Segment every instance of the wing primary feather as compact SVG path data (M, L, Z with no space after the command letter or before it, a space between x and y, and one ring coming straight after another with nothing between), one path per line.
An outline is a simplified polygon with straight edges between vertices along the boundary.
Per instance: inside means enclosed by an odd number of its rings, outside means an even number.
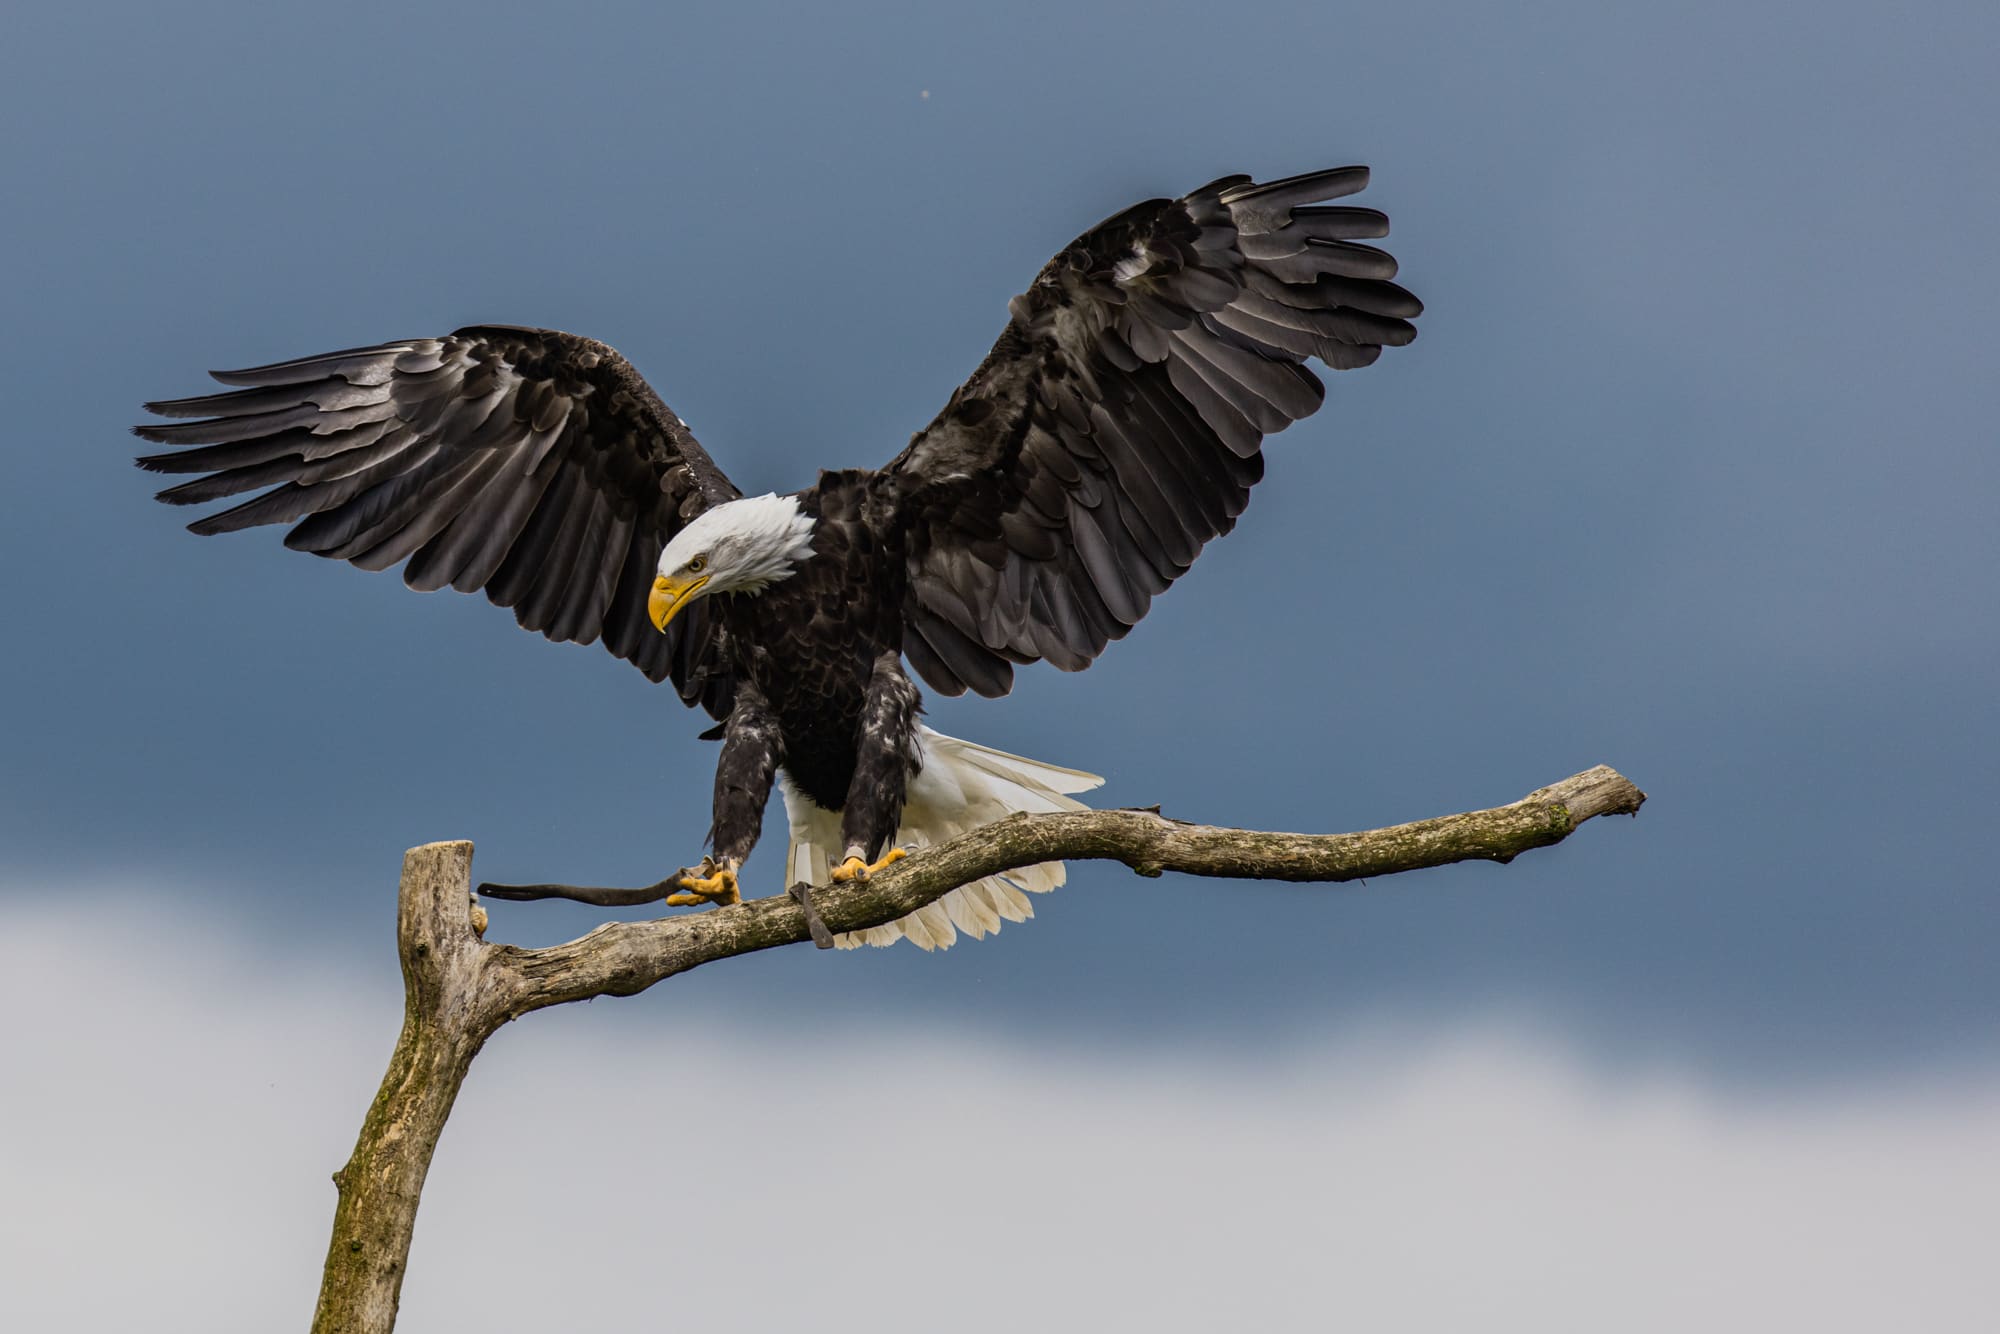
M1423 304L1412 294L1395 283L1383 280L1353 279L1329 274L1305 283L1288 282L1256 266L1245 269L1245 281L1248 289L1285 306L1305 310L1347 307L1377 315L1410 320L1422 314Z
M349 377L356 371L367 372L376 370L384 363L428 346L435 347L438 341L426 339L342 350L263 366L231 371L209 371L210 378L227 385L252 386L307 383L333 376Z

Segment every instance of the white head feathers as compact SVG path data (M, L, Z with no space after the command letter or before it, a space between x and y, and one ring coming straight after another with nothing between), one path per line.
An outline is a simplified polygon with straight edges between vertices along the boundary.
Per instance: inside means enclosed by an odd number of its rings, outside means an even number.
M703 562L697 572L708 575L703 595L732 592L760 592L770 584L792 576L796 565L810 556L814 520L802 513L795 497L769 494L726 502L701 513L667 544L660 557L657 573L671 578L685 577L692 561Z

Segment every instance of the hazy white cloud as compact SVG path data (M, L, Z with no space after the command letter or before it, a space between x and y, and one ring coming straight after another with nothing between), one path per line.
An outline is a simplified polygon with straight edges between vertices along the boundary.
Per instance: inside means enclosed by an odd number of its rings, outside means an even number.
M641 1025L585 1009L535 1017L499 1035L473 1074L433 1169L404 1303L405 1329L994 1329L1411 1329L1972 1328L1991 1312L1990 1242L2000 1229L2000 1079L1753 1100L1671 1078L1608 1082L1567 1061L1559 1042L1525 1031L1379 1032L1298 1050L1289 1064L1231 1064L1211 1051L1128 1061L965 1041L923 1024L807 1040L754 1027L679 1027L668 999ZM381 1069L400 1009L379 982L314 974L164 925L166 914L137 905L120 916L12 913L0 999L10 1018L0 1159L0 1300L12 1329L300 1329L309 1317L339 1165Z

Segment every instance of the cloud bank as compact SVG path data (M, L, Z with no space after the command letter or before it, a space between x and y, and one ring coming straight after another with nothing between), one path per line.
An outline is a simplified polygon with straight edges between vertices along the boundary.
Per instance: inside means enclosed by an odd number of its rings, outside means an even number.
M475 1070L433 1168L404 1299L404 1328L998 1329L1410 1329L1969 1328L1990 1311L1989 1240L2000 1227L2000 1078L1749 1099L1672 1077L1609 1080L1584 1072L1553 1038L1525 1029L1370 1031L1303 1044L1282 1063L1068 1048L1058 1056L926 1025L833 1032L804 1015L794 1032L678 1017L669 995L535 1017L498 1036ZM13 1020L0 1166L0 1284L13 1328L245 1330L300 1328L308 1321L339 1165L379 1074L401 1007L389 983L298 971L239 942L202 940L139 900L118 916L45 908L11 914L1 995Z

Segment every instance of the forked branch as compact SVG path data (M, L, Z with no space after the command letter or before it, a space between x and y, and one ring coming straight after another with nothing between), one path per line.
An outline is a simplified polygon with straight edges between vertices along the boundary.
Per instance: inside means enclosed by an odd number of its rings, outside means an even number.
M502 1025L538 1008L605 995L630 995L704 963L813 938L806 910L787 894L647 922L607 924L572 942L539 950L482 941L483 913L470 894L471 843L428 844L406 853L399 900L398 941L407 995L403 1028L380 1091L366 1116L353 1156L335 1177L340 1194L314 1329L317 1334L385 1334L392 1329L422 1183L458 1088L483 1042ZM1095 811L1012 817L914 854L867 881L814 890L811 902L833 932L860 930L905 916L958 887L999 872L1047 861L1110 859L1151 877L1169 871L1217 877L1335 883L1470 860L1510 861L1521 852L1558 843L1594 815L1637 813L1645 795L1615 771L1601 765L1503 806L1358 833L1326 835L1257 832L1188 824L1148 811ZM491 898L565 897L600 903L642 903L665 897L666 882L638 891L569 886L481 887Z

